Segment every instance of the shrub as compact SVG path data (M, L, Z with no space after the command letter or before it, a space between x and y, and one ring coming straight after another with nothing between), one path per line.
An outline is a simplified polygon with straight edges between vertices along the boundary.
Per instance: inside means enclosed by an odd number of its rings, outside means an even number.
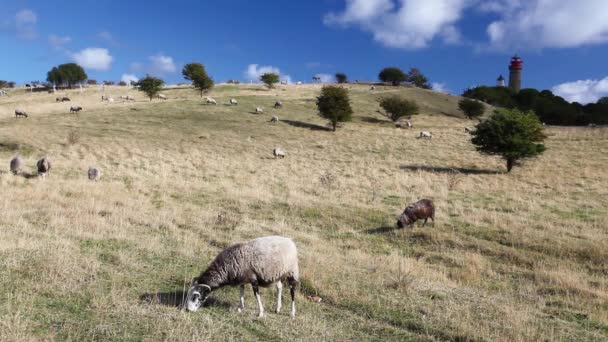
M519 160L534 157L543 153L546 149L542 142L546 137L543 132L543 126L533 112L522 112L518 110L499 109L487 120L478 124L472 134L472 142L478 151L485 154L501 156L507 162L507 170L509 173Z
M0 89L7 87L8 87L8 82L3 80L0 80Z
M474 100L465 98L459 101L459 109L464 112L466 116L470 119L477 118L483 115L485 111L485 106L481 102Z
M214 86L214 82L212 78L208 75L205 68L203 64L199 63L189 63L191 64L186 64L182 70L182 74L186 80L190 80L196 89L201 90L201 98L204 92L209 90Z
M417 68L411 68L407 76L407 81L411 83L417 87L425 89L430 89L432 88L428 81L427 77Z
M144 92L150 99L150 101L160 92L165 82L161 79L153 77L147 74L146 77L136 82L135 87L139 90Z
M347 76L345 73L336 73L335 76L337 83L341 84L348 83Z
M87 81L87 85L97 85L97 81L94 79L88 79Z
M384 69L379 73L379 79L383 82L390 82L393 86L397 86L408 79L407 78L406 74L400 69L395 67L389 67Z
M319 97L317 99L317 106L319 111L319 115L324 118L329 120L335 133L338 122L345 122L350 121L353 111L351 107L348 90L338 86L324 86Z
M125 81L121 81L117 84L120 86L127 86L127 83Z
M274 88L274 84L278 83L280 78L279 74L273 73L266 73L259 77L261 82L262 82L270 89Z
M419 107L416 102L412 101L396 96L384 97L380 102L380 106L384 109L385 113L383 115L387 116L390 119L395 122L399 120L403 117L410 117L419 113Z

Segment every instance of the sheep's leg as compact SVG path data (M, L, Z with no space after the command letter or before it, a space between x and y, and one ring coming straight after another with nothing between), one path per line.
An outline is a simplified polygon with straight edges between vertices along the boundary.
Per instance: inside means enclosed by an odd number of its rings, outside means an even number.
M278 293L277 298L277 305L276 312L277 314L281 312L280 311L282 306L282 291L283 285L281 281L278 281L276 285Z
M245 291L245 285L241 285L240 288L240 301L238 311L239 313L243 311L245 307L244 293Z
M296 310L295 303L295 288L297 283L296 280L292 279L289 282L290 286L291 306L291 317L295 317Z
M257 285L252 285L253 291L257 301L259 308L259 313L258 317L263 317L264 315L264 310L260 295L259 288Z
M425 218L425 219L422 226L424 227L426 224L428 220L428 218Z

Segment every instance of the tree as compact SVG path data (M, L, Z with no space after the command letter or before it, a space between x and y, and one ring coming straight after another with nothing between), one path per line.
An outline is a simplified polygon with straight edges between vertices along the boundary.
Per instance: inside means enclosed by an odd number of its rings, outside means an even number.
M127 86L127 83L125 81L121 81L117 84L120 86Z
M542 142L546 137L543 132L543 126L533 112L524 112L516 110L499 109L487 120L478 124L472 132L472 142L478 151L485 154L501 156L506 162L507 170L509 173L519 160L534 157L543 153L546 149Z
M347 76L345 73L336 73L335 76L337 83L341 84L346 83L348 83Z
M466 98L460 100L458 105L460 110L463 111L468 118L471 119L477 118L483 115L485 111L485 107L483 103L479 101Z
M56 67L53 67L47 74L47 81L56 85L66 85L71 88L74 85L78 83L84 82L88 77L86 73L82 67L75 63L69 63L65 64L62 64Z
M199 63L191 63L185 65L182 70L182 74L186 80L190 80L196 89L201 90L201 98L204 92L209 90L214 86L214 82L212 78L208 75L205 68L203 64Z
M137 90L142 91L150 98L150 101L160 92L164 84L163 80L146 74L146 77L136 82L135 86Z
M603 97L598 100L597 103L597 104L604 105L608 105L608 95L607 97Z
M393 86L397 86L401 83L406 81L407 77L405 73L400 69L396 67L387 67L380 72L378 78L383 82L390 82Z
M93 79L88 79L87 82L88 85L97 85L97 80Z
M274 88L274 84L279 82L280 78L278 74L274 73L266 73L262 75L261 75L259 79L262 82L270 89Z
M419 107L416 102L412 101L396 96L384 97L380 102L380 106L384 109L385 113L384 115L391 119L392 121L396 122L403 117L408 117L419 114Z
M8 87L9 88L15 88L16 86L16 82L10 81L10 83L9 81L7 85Z
M10 82L4 80L0 80L0 89L7 87L8 87L8 83Z
M408 81L413 84L417 87L425 89L431 89L432 87L428 82L428 80L424 74L417 68L416 69L415 67L410 69L409 73L407 75L407 81Z
M349 94L347 89L337 86L324 86L319 97L317 99L317 106L319 111L319 115L324 118L329 120L332 126L335 133L338 122L345 122L350 121L353 111L350 102Z

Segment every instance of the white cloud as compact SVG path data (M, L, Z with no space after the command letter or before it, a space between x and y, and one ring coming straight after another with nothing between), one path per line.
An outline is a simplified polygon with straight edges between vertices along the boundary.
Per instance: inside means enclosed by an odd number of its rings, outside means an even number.
M323 73L319 73L314 76L318 78L319 78L320 81L318 82L325 84L335 83L335 76L333 75Z
M578 102L584 104L597 102L601 97L608 96L608 76L600 80L581 80L560 84L552 88L552 92L557 95L562 97L570 102Z
M172 57L165 55L161 53L161 54L150 56L149 59L151 63L151 68L153 73L163 74L166 73L171 73L176 72L177 68Z
M272 66L260 66L257 64L250 64L245 72L245 78L249 81L259 82L259 77L266 73L274 73L279 75L281 80L290 83L292 82L290 75L282 74L279 68Z
M37 14L31 10L27 9L24 9L16 13L15 18L15 23L16 33L19 38L30 40L36 39L39 36L36 30L36 26L38 19Z
M72 41L71 37L67 36L62 37L52 34L48 36L48 41L51 46L56 49L60 49L71 42Z
M412 0L400 0L396 3L392 0L346 0L346 9L340 14L330 13L325 16L324 21L326 25L358 26L365 31L371 32L375 40L388 47L411 49L426 48L430 42L438 36L448 43L455 43L460 41L460 33L454 25L461 17L463 11L471 1L467 0L428 0L424 1Z
M110 54L108 50L103 48L88 48L73 54L72 55L73 60L84 68L87 69L101 71L106 71L110 69L113 58Z
M137 82L139 79L133 74L123 74L120 80L130 85L131 81L133 81Z
M117 42L116 40L110 32L106 31L102 31L97 34L97 38L107 43L115 45Z
M439 92L449 94L450 92L450 91L447 87L446 83L435 82L431 84L433 90Z

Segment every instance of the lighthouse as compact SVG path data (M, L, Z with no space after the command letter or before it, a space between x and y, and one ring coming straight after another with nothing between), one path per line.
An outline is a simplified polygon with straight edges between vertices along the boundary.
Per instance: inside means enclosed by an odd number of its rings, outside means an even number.
M509 67L510 72L509 83L509 87L515 91L515 92L519 92L521 88L523 62L519 56L516 55L512 57L510 66Z

